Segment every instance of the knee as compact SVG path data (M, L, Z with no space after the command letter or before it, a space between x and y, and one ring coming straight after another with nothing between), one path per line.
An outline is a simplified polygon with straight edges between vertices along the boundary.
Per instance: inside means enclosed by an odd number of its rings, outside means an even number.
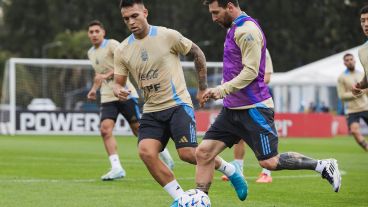
M112 129L108 127L102 126L101 125L100 132L101 136L104 138L109 138L112 134Z
M215 158L215 155L212 155L210 150L204 147L201 147L201 145L198 147L197 148L195 152L195 155L197 162L206 162L210 161Z
M359 136L360 135L360 131L359 128L360 130L359 124L355 123L353 123L350 127L351 134L355 136Z
M178 150L178 153L181 160L187 162L191 164L196 164L195 149L193 148L190 148L186 149L182 149Z
M259 161L259 165L263 168L270 170L272 170L276 169L277 165L277 161L275 159L271 158L267 160L265 160Z
M159 158L158 157L157 153L155 153L151 150L148 150L150 149L146 147L139 147L139 154L140 158L144 161L147 161L155 159L155 157Z
M137 122L135 123L130 124L131 129L133 134L137 137L138 135L139 123Z

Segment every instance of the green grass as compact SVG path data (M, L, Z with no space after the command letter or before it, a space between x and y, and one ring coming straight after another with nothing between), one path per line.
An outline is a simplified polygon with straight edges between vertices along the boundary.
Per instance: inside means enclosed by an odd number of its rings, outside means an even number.
M0 207L116 207L144 206L149 207L168 207L172 201L168 194L152 179L142 162L138 157L136 147L137 141L134 137L124 138L118 137L120 157L127 172L127 177L120 181L106 182L99 181L99 177L109 169L109 163L100 137L62 136L0 136ZM289 171L273 172L273 184L256 184L255 180L260 170L252 152L248 148L245 164L245 173L249 186L249 195L247 201L243 202L239 201L229 183L220 181L220 174L216 172L215 178L210 193L211 202L214 207L255 206L324 206L368 206L368 155L351 138L341 137L332 139L281 139L279 145L281 151L296 151L315 158L328 158L333 157L338 160L340 169L344 171L341 192L335 194L326 180L322 180L317 173L309 171ZM176 164L174 171L180 183L184 189L195 188L194 167L179 160L171 142L169 148L175 160ZM221 155L227 160L232 160L232 150L227 150Z

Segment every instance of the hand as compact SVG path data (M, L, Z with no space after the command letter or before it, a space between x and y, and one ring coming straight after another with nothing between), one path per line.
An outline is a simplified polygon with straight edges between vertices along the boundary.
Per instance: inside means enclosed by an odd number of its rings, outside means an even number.
M352 92L354 96L358 97L362 95L363 94L363 90L360 83L358 83L352 86Z
M210 99L212 99L217 100L222 98L220 93L218 89L216 88L208 88L202 96L203 100L204 98L206 102L207 101Z
M203 98L203 94L207 91L207 89L203 90L199 90L199 88L197 92L196 98L198 101L201 109L202 108L203 108L205 104L208 99L207 97L207 99Z
M100 81L98 82L105 80L106 78L107 77L103 74L97 73L95 75L95 80Z
M92 101L96 100L96 90L92 90L94 89L90 90L87 96L88 101L89 100L93 100Z
M114 90L114 94L119 100L120 101L124 101L128 100L128 96L130 95L131 91L127 89L121 87L120 89L116 87L114 87L113 92Z

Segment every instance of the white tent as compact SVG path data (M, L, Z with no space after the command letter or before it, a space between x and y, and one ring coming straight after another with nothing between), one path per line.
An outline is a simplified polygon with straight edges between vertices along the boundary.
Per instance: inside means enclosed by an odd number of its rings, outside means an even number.
M276 111L281 112L299 112L301 107L307 107L311 103L323 103L329 107L336 108L337 102L337 97L336 86L339 75L344 72L346 68L343 63L343 56L348 53L350 53L354 55L356 62L356 69L363 72L363 68L358 57L358 47L356 47L342 52L320 60L295 69L285 73L276 73L272 76L271 85L273 89L276 107Z

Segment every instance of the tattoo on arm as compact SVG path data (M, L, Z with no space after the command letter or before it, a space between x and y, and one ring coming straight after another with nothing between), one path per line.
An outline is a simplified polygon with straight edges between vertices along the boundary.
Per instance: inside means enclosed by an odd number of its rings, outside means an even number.
M298 153L294 152L286 152L288 153L284 153L280 154L279 160L275 170L285 170L283 169L292 170L307 169L311 170L315 170L315 169L317 165L317 160L310 158Z
M188 54L192 54L194 58L194 63L198 74L199 88L201 90L205 90L207 87L207 73L206 60L205 56L203 52L197 45L193 43L192 47L189 52Z
M211 186L211 183L197 183L197 185L196 189L200 190L206 193L207 194L208 194L210 186Z

